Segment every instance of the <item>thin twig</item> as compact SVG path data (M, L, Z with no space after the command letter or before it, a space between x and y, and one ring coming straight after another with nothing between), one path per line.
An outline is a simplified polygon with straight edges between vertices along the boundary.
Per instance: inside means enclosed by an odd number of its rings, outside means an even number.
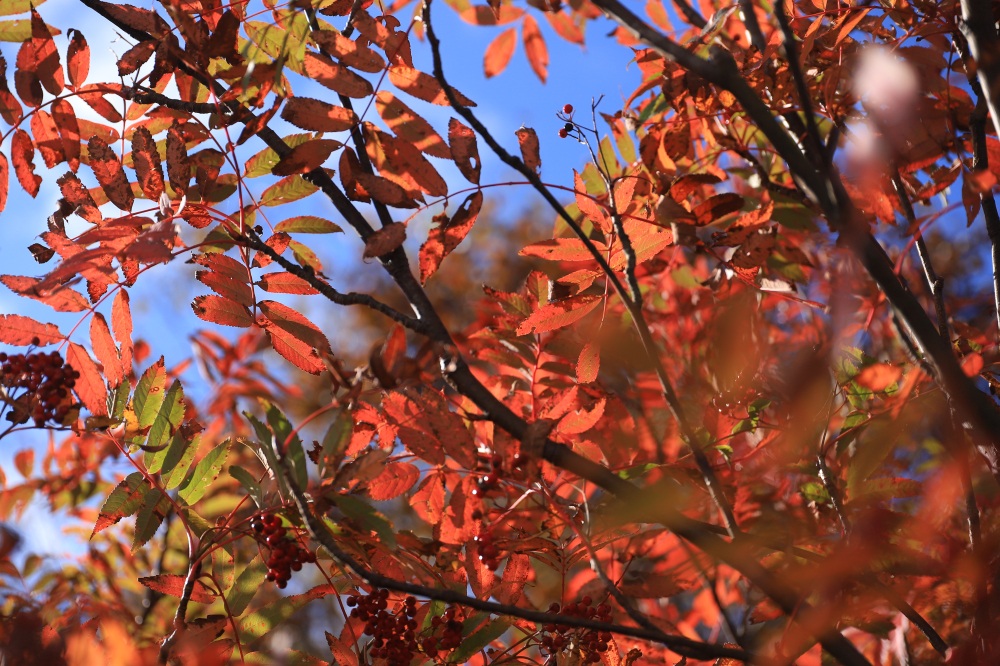
M796 39L785 11L784 2L780 1L773 4L774 10L783 38L783 45L789 69L796 87L805 121L807 134L812 147L808 154L814 155L817 161L823 159L827 152L820 136L812 105L812 98L801 67ZM825 169L826 165L820 167Z

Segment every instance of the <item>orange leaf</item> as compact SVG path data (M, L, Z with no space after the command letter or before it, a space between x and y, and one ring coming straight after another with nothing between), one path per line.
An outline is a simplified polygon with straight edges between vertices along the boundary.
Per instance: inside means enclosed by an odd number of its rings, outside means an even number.
M606 402L606 398L601 398L590 410L576 410L565 415L558 423L555 428L555 432L566 435L576 435L587 431L596 425L604 413Z
M364 98L370 96L373 92L372 85L365 79L322 54L307 52L304 61L304 69L307 77L334 91L347 97L356 98Z
M287 176L300 173L305 173L320 167L329 157L332 152L343 146L340 142L329 139L314 139L295 147L278 161L272 169L273 174L279 176Z
M451 153L441 136L437 133L425 119L418 115L398 98L387 91L380 91L376 96L376 107L380 116L389 128L400 138L410 143L419 150L427 154L444 159L451 159Z
M70 342L66 352L66 362L74 368L80 375L75 384L73 390L85 407L95 416L104 416L108 415L107 406L107 389L96 364L86 350L78 344Z
M508 65L515 51L517 40L516 28L510 28L500 33L487 47L484 56L484 72L487 79L496 76L503 72Z
M261 325L267 333L273 349L284 358L300 369L311 374L319 374L324 371L326 367L314 348L266 319Z
M900 367L891 365L886 363L877 363L864 368L854 379L857 384L874 392L881 392L899 380L902 375L902 370Z
M393 499L408 491L420 477L420 471L415 465L404 462L389 462L384 464L382 473L368 484L367 493L373 500L382 501Z
M49 28L36 10L32 6L31 15L32 38L30 42L32 51L32 59L31 68L47 91L54 95L59 95L65 86L63 74L58 51Z
M542 333L566 327L580 320L599 305L602 300L600 296L579 296L548 304L528 316L517 328L517 335L526 335L532 333Z
M425 283L429 277L437 271L442 261L461 243L472 228L482 207L483 199L482 191L477 191L467 196L463 203L450 219L445 216L444 220L430 230L427 241L422 245L419 255L420 275L421 283Z
M193 262L215 271L222 273L235 280L245 282L249 279L249 272L247 267L239 261L228 256L218 253L195 255L192 259Z
M478 185L480 180L481 164L478 151L476 135L472 130L453 117L449 122L449 136L450 152L460 172L470 182Z
M156 46L156 41L152 40L144 40L139 42L126 51L119 59L117 63L118 72L119 76L125 77L139 69L154 53Z
M114 335L119 344L123 368L127 371L132 367L133 348L132 333L133 326L130 308L130 300L126 289L119 289L112 306L112 315L111 324Z
M577 379L581 384L595 382L598 376L600 367L600 350L597 344L589 342L584 345L579 356L576 369L577 373Z
M247 308L232 300L217 295L203 295L195 298L192 304L192 308L197 316L206 321L223 325L245 328L252 326L253 320Z
M481 5L474 6L464 10L459 15L461 19L474 25L485 26L496 26L511 23L524 15L524 10L520 8L505 4L497 7L488 7Z
M312 37L325 52L336 57L344 64L355 69L370 73L379 73L384 69L386 64L382 57L370 48L331 30L322 30L312 32Z
M32 344L33 338L39 338L39 345L46 345L61 341L64 337L55 325L46 323L44 324L25 316L13 314L0 315L0 342L16 346L26 346Z
M525 15L522 27L522 37L527 57L532 68L541 81L545 84L547 77L547 69L549 62L549 57L546 45L537 23L531 15Z
M52 168L61 162L66 160L57 126L51 115L43 109L38 109L31 115L30 126L37 147L47 168Z
M44 303L55 310L61 312L79 312L90 308L88 301L78 292L64 285L56 287L49 291L38 290L37 285L42 281L37 278L21 276L1 275L0 281L11 290L18 294Z
M364 125L365 134L368 141L367 149L370 158L382 176L392 180L408 191L411 197L419 195L413 190L419 190L434 196L443 196L447 194L447 184L437 171L417 148L409 142L382 131L367 121Z
M88 143L89 162L99 183L111 202L123 211L130 211L134 202L134 196L121 163L117 156L101 138L93 136Z
M551 26L561 38L569 42L584 46L584 33L580 23L576 22L568 12L564 11L558 11L556 12L546 12L545 16Z
M89 190L74 173L69 172L60 177L57 181L64 200L73 207L75 213L92 224L98 225L102 222L103 218Z
M574 170L574 181L575 199L578 207L585 217L606 233L611 230L610 218L605 208L587 193L586 186L580 174Z
M575 238L557 238L531 244L521 249L519 253L522 256L533 256L553 261L585 262L594 260L594 258L582 240ZM602 253L606 251L606 246L599 241L592 241L598 251Z
M445 487L443 477L439 474L435 473L427 476L410 498L410 505L421 519L432 525L440 524L445 505Z
M523 162L529 169L536 172L540 172L541 166L541 161L539 149L539 142L535 130L527 127L522 127L515 132L518 139Z
M6 206L8 196L10 171L9 162L5 154L0 153L0 213L4 210Z
M978 376L984 366L984 360L981 354L973 352L962 358L961 363L962 369L965 374L970 377L974 377Z
M338 132L348 130L358 123L358 118L354 111L342 107L329 104L320 100L302 97L294 97L287 100L281 112L281 118L301 129L324 132Z
M102 313L95 313L91 321L90 331L92 347L95 355L102 365L109 387L114 388L120 385L125 375L119 352L112 338L110 329Z
M440 83L432 76L411 67L400 65L395 65L389 68L389 80L399 89L419 99L441 106L446 106L450 105L447 97ZM477 106L474 102L463 95L455 89L451 89L458 103L463 106L470 107Z

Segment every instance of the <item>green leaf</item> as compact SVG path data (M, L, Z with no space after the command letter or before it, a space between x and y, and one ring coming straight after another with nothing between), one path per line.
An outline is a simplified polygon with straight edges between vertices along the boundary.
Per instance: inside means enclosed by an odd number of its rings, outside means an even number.
M668 109L668 105L665 97L661 92L655 99L644 107L638 118L638 122L640 125L644 123L655 114L662 113Z
M303 594L281 598L245 617L240 620L238 634L245 643L249 643L268 634L279 624L290 617L294 612L307 603L334 593L336 589L330 585L320 585Z
M0 16L6 16L24 13L28 13L32 7L36 8L46 0L0 0ZM29 33L27 39L31 37L29 27Z
M218 476L224 464L232 442L228 439L213 449L201 459L185 481L178 490L178 494L187 504L192 505L202 498L210 485Z
M265 580L267 568L259 554L238 574L233 586L226 595L228 609L233 617L238 617L243 613Z
M31 22L27 19L17 19L13 20L0 21L0 42L23 42L32 39Z
M262 193L259 201L261 206L275 206L300 200L318 191L318 187L307 181L299 175L293 175L284 178L266 189Z
M159 528L171 506L169 499L159 488L150 488L142 499L143 504L136 518L135 530L131 548L132 554L136 552L149 541Z
M395 531L390 522L371 505L357 497L348 495L335 495L331 497L334 502L347 517L355 521L364 528L376 532L384 544L390 548L394 548L396 544Z
M466 662L476 653L504 634L510 627L510 623L506 620L497 618L488 623L464 639L461 644L449 657L449 661L460 663Z
M133 406L140 428L146 428L152 425L164 400L164 390L166 382L166 375L164 365L164 358L160 356L160 359L146 370L138 381L133 398Z
M245 469L238 465L234 465L229 468L229 473L234 479L238 481L259 508L264 508L263 492L256 478Z
M306 215L290 218L279 223L274 229L275 232L316 234L343 233L343 229L340 226L329 220L315 216Z
M268 470L277 481L282 498L290 498L284 474L280 473L280 469L273 446L274 436L269 428L250 413L244 411L244 415L248 420L254 429L258 439L257 448Z
M171 490L177 487L184 479L192 463L200 441L200 437L196 435L190 442L185 439L180 431L174 435L168 448L162 466L162 481L166 490Z
M349 413L341 412L330 426L324 436L321 455L319 460L320 476L322 476L328 461L336 462L350 441L353 431L353 421Z
M272 169L278 162L280 158L274 150L270 148L266 148L246 161L244 177L248 178L252 178L271 174ZM293 148L315 137L313 133L301 133L299 134L294 134L284 137L283 141L287 144L289 148Z
M118 422L120 422L124 416L128 403L131 388L129 382L126 381L121 383L109 397L109 414L111 418Z
M152 449L159 449L167 442L173 432L177 430L183 420L185 409L183 398L183 390L179 380L175 380L165 395L147 436L146 446ZM150 451L145 454L144 461L148 472L153 473L159 472L162 468L169 449L165 447L158 451Z
M233 587L235 580L235 563L232 550L233 546L231 543L221 547L217 548L212 551L212 572L215 580L221 588L221 592L225 595Z
M92 536L118 522L123 518L134 514L142 505L143 494L142 489L148 486L143 475L137 471L131 473L117 485L105 501L101 509L93 531Z

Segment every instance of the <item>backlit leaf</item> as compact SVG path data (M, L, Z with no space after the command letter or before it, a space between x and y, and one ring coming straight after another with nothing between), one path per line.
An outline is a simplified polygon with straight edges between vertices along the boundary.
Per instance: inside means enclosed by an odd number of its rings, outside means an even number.
M11 144L11 158L17 179L24 191L33 197L37 196L42 178L34 173L34 166L33 162L35 151L35 147L28 133L21 129L16 129L12 137Z
M442 106L450 105L447 96L438 81L432 76L416 69L403 65L393 65L389 70L389 78L392 84L401 90L412 96L430 103ZM453 88L452 90L458 103L463 106L470 107L477 106L472 101Z
M212 482L218 477L229 453L231 442L227 439L210 450L198 463L178 489L178 496L189 505L193 505L203 497Z
M449 122L449 141L451 153L456 165L464 177L472 183L478 185L480 180L481 163L478 151L476 135L472 130L453 117Z
M537 23L531 15L525 15L522 25L522 37L527 57L533 70L540 80L545 84L547 77L547 69L549 62L549 57L546 45Z
M101 313L95 313L92 318L90 327L91 343L95 355L102 365L104 374L107 379L110 388L116 388L123 380L125 373L120 358L118 349L114 342L106 320Z
M108 415L107 406L107 389L96 364L86 350L78 344L70 342L66 352L66 360L80 375L73 389L74 392L86 408L95 416L104 416Z
M540 172L541 166L541 161L539 149L539 142L535 130L527 127L522 127L515 132L518 139L522 160L527 167L533 171Z
M214 295L197 296L192 303L192 308L197 316L203 320L227 326L246 328L253 324L253 318L246 306L230 299Z
M338 141L327 139L315 139L297 146L279 160L272 170L273 175L282 176L308 172L321 166L329 157L332 153L343 145Z
M500 33L487 47L484 56L484 72L486 77L490 78L498 75L504 71L509 63L515 51L517 43L517 34L515 28L509 28Z
M526 335L530 333L541 333L559 329L570 325L581 319L598 306L602 300L600 296L579 296L551 303L535 311L520 324L517 329L518 335Z
M274 228L274 232L316 234L337 233L342 233L343 229L338 225L328 219L306 215L290 218L279 223Z
M418 115L398 98L387 91L380 91L376 96L375 103L379 114L388 127L400 138L410 143L419 150L429 155L445 159L451 159L451 152L441 137L431 126L428 122Z
M429 277L437 271L441 263L462 241L471 230L477 218L482 207L483 199L482 191L476 191L466 197L462 204L450 219L446 217L430 230L427 241L422 245L419 253L420 275L421 282L425 283Z
M175 574L160 574L156 575L138 578L138 582L149 589L159 593L180 598L183 594L186 576ZM205 604L212 603L216 597L214 592L200 581L195 579L192 590L188 598L192 601Z
M90 64L90 51L88 43L82 33L74 29L70 29L68 33L70 41L67 51L67 73L72 86L82 86L89 74Z
M99 183L110 201L122 210L127 212L131 210L134 200L134 196L121 163L117 156L106 143L99 137L95 136L90 139L88 146L89 163Z
M92 535L95 535L108 527L118 523L123 518L129 516L138 511L141 505L141 500L148 486L141 472L132 472L118 484L105 501L99 513Z
M295 97L287 100L281 112L281 117L288 122L302 129L323 132L339 132L348 130L359 122L356 114L351 110L315 99L303 97Z

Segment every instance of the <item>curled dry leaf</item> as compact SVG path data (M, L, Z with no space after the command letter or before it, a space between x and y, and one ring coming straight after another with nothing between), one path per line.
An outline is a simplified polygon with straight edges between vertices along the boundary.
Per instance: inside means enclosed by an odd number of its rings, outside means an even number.
M445 215L438 225L430 230L427 241L422 245L419 255L420 275L421 283L425 283L427 279L437 271L443 259L451 253L464 239L472 228L482 207L483 195L481 191L477 191L467 196L460 207L450 219Z
M401 223L392 223L378 230L366 240L363 258L368 259L382 256L391 252L400 247L405 240L406 236L406 225Z
M90 139L88 146L89 163L99 183L110 201L123 211L130 211L134 202L134 196L118 156L111 149L100 137L95 136Z
M472 130L453 117L449 122L449 141L451 154L457 167L464 177L472 183L478 185L480 181L481 165L478 151L476 135Z
M522 127L515 132L518 139L523 162L528 168L537 173L540 172L541 166L540 150L538 138L534 129L525 127Z

